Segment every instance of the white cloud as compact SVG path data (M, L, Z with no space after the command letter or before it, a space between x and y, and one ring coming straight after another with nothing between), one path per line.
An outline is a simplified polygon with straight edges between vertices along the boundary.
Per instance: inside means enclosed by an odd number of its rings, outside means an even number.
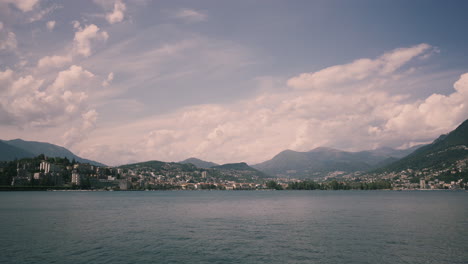
M114 2L113 11L109 13L106 14L106 20L111 24L117 23L123 21L124 17L124 13L126 10L126 6L122 1L118 0Z
M20 127L53 126L59 125L63 122L69 121L86 110L88 106L87 102L88 94L87 89L94 87L99 87L99 82L95 77L95 75L79 66L72 65L69 69L59 72L51 84L47 85L45 80L36 78L30 75L15 77L15 74L10 70L0 73L0 82L7 88L0 91L0 107L5 110L4 114L10 117L11 124Z
M39 9L29 15L29 21L30 23L41 20L48 15L54 11L62 7L60 6L55 4L43 9Z
M421 102L410 104L401 105L401 110L399 111L387 121L383 129L389 134L395 131L407 138L411 137L414 140L423 137L427 130L441 133L448 128L452 128L460 122L468 117L468 72L460 76L460 79L454 84L455 92L448 95L433 94ZM424 130L420 128L421 126Z
M80 27L80 22L75 20L71 22L74 29L79 29Z
M76 144L84 140L95 127L98 116L97 111L93 109L83 113L81 116L81 124L77 126L73 125L63 136L64 142L65 147L71 147Z
M56 24L56 21L48 21L47 23L46 21L46 26L49 31L51 31L55 28Z
M103 87L108 87L113 80L114 78L114 73L112 72L110 73L109 73L106 79L106 80L103 81L102 84Z
M81 86L83 81L86 80L92 79L94 76L94 74L86 70L81 67L76 65L72 65L68 70L62 71L57 75L57 77L50 87L54 90L64 90L71 87L75 85L77 86Z
M8 30L7 30L2 22L0 22L0 51L3 50L15 50L17 47L17 42L16 35L15 33Z
M109 37L108 32L100 30L100 28L93 24L87 26L83 28L79 27L79 24L74 23L74 27L77 27L78 31L75 33L74 42L74 48L76 53L84 56L88 57L92 54L91 48L92 42L105 42Z
M10 69L6 69L4 72L0 71L0 84L4 85L1 87L6 87L6 83L12 80L13 75L13 71Z
M377 78L381 76L384 77L393 73L411 60L419 56L427 55L431 51L431 46L423 43L409 48L401 48L384 54L376 59L359 59L347 64L329 67L314 73L304 73L292 78L288 81L288 85L294 88L301 89L327 89L332 86L339 85L343 83L347 84L364 81L368 78Z
M0 3L11 4L12 4L22 11L23 12L28 12L33 10L35 6L39 3L39 0L0 0Z
M55 55L53 56L46 56L42 58L38 61L37 67L40 68L58 68L63 66L69 63L71 63L72 59L72 57L68 55L63 56Z
M183 20L189 22L199 22L204 21L207 19L207 15L199 11L191 9L180 9L175 13L175 17Z

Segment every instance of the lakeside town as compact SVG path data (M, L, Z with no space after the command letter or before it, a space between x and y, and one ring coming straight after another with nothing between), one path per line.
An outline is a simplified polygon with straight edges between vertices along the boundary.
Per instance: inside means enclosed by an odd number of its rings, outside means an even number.
M117 167L106 167L72 161L65 158L49 158L42 155L35 158L0 163L0 170L2 190L26 190L41 189L48 190L52 189L65 190L110 190L114 191L139 190L253 190L272 189L281 190L285 189L296 190L375 190L379 189L406 190L447 190L468 189L468 159L459 160L453 167L443 169L403 170L399 172L381 173L375 173L355 172L351 173L339 172L330 173L324 177L310 178L271 177L249 167L243 162L244 167L231 167L219 169L213 168L199 168L191 164L169 163L155 161Z

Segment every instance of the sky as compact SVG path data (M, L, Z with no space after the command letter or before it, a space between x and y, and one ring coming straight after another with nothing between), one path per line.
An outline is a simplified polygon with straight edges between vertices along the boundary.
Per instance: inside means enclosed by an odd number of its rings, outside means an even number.
M208 1L92 0L86 1L0 0L0 140L20 139L53 143L65 147L79 156L112 165L151 160L179 161L192 157L219 163L245 162L253 164L267 160L284 150L308 151L318 147L328 147L351 151L369 150L382 147L405 148L432 141L440 135L451 131L468 118L468 1L407 1L274 1Z

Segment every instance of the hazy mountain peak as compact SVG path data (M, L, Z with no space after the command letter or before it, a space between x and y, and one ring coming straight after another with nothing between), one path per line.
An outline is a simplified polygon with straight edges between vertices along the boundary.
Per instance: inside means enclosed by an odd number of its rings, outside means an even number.
M308 152L342 152L344 151L328 147L318 147L314 149Z
M220 165L212 162L206 161L193 157L192 157L185 160L179 162L179 163L186 164L190 163L194 165L199 168L209 168L215 166L216 166Z
M254 168L250 167L247 163L243 162L238 162L240 163L229 163L216 166L213 166L213 168L222 169L226 169L243 170L255 170Z

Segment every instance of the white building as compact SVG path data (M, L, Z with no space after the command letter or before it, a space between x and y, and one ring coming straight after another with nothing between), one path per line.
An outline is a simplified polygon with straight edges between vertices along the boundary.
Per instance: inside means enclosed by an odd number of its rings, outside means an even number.
M420 182L420 189L426 189L426 181L423 179L421 179Z
M81 177L79 173L75 170L72 171L71 183L79 186L80 184L81 186Z
M56 172L60 169L54 164L50 164L52 163L46 161L42 161L40 164L40 170L47 174L47 173L51 173Z
M40 170L43 171L45 172L43 173L49 173L50 171L51 164L50 163L46 161L42 161L40 164Z
M37 172L35 173L34 173L33 177L35 180L39 180L41 177L41 173Z

